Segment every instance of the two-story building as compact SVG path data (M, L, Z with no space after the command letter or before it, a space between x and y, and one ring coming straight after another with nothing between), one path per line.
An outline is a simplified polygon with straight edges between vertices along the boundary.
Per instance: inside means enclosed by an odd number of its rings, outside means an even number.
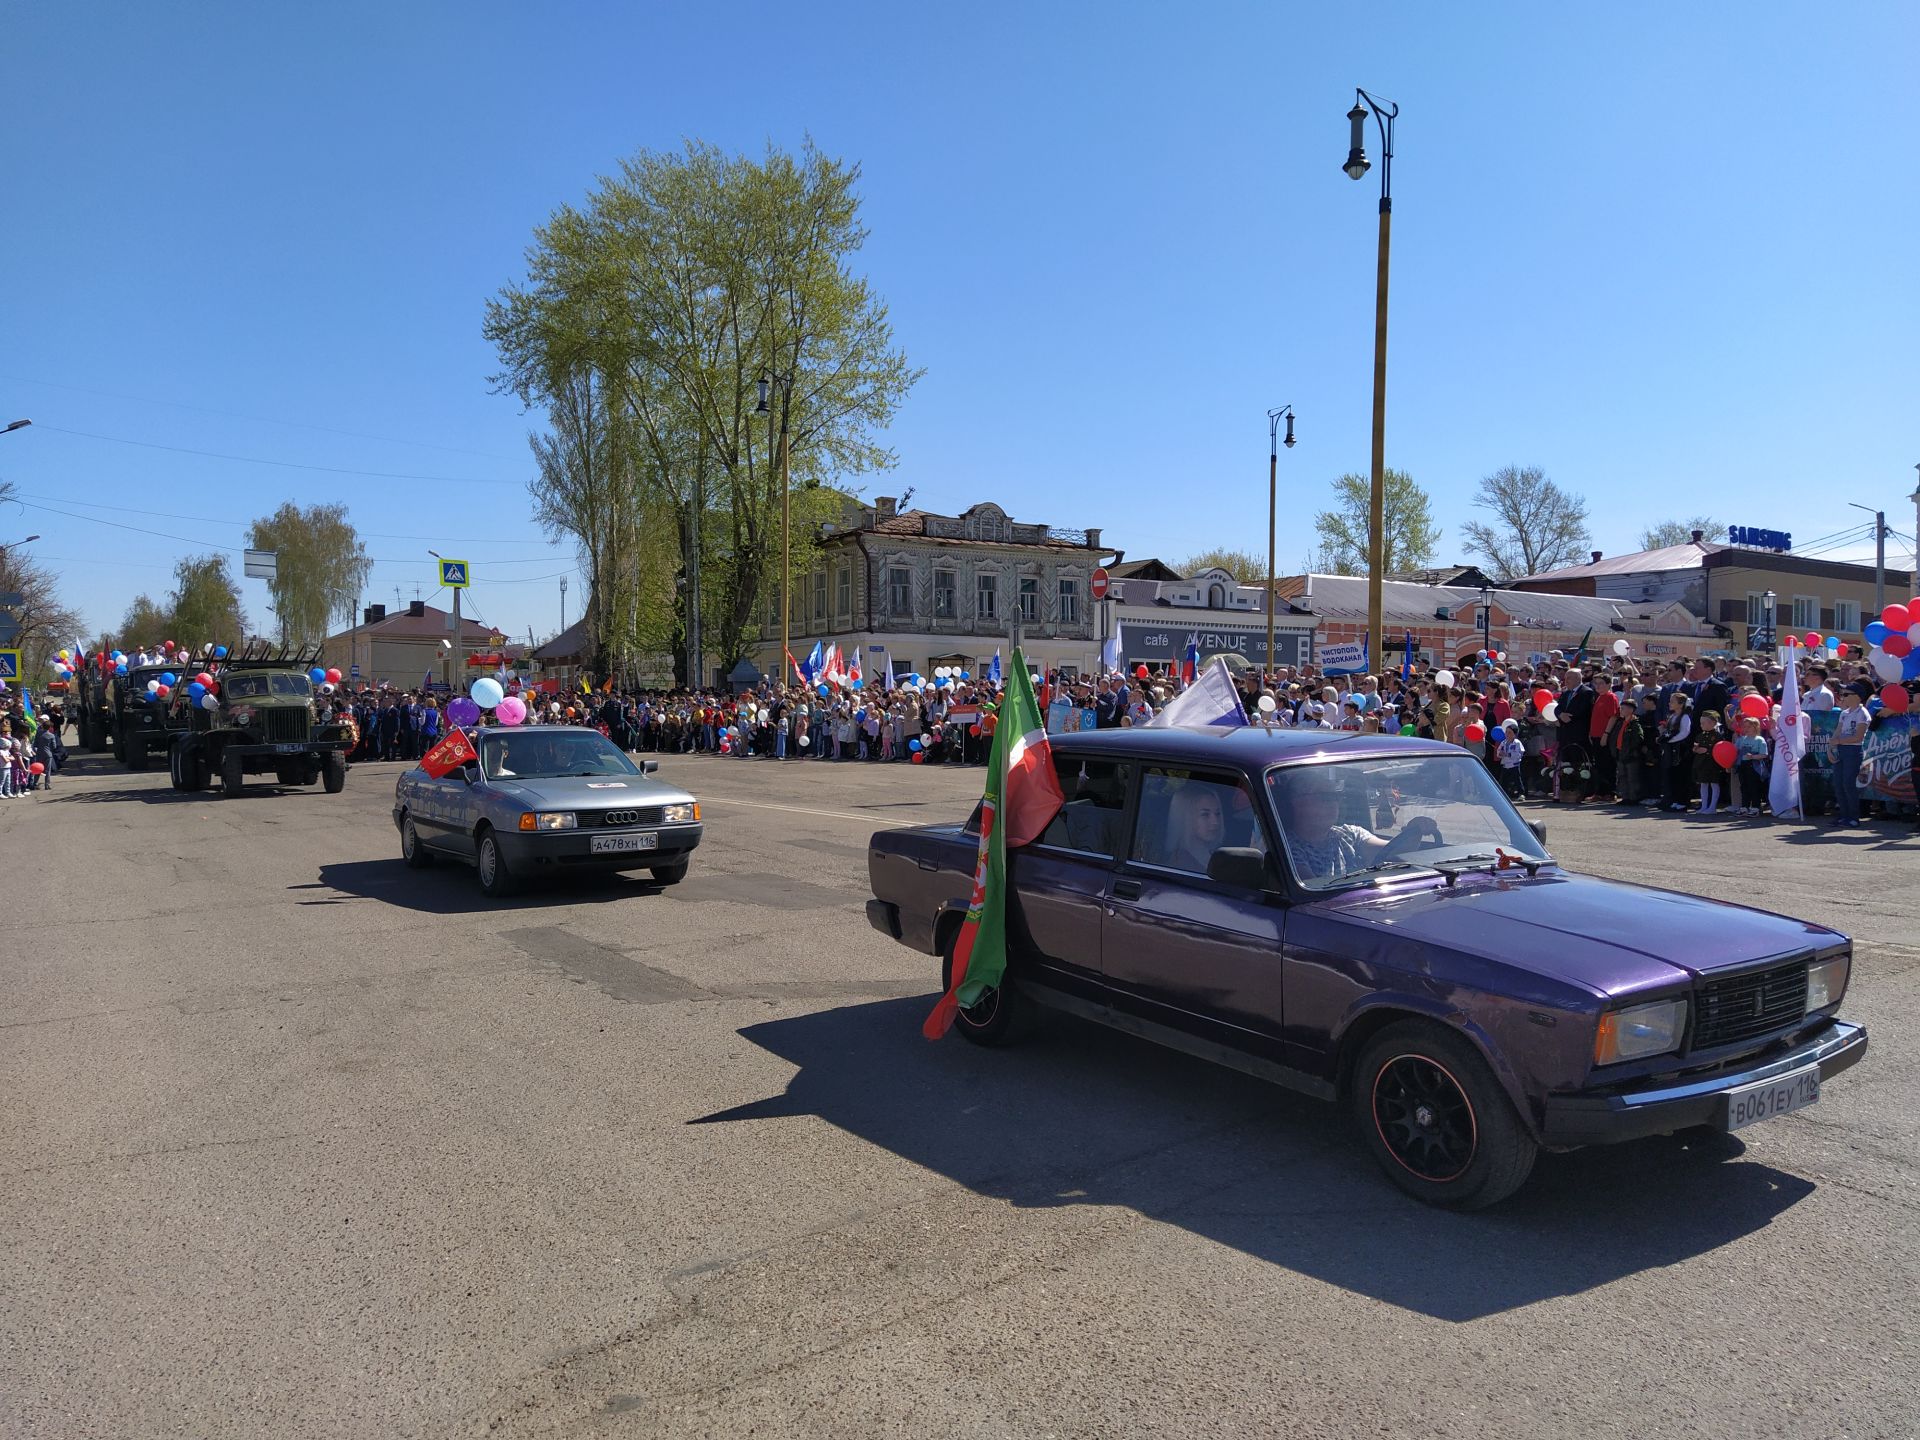
M1267 652L1266 586L1242 584L1228 571L1215 568L1187 575L1156 559L1113 564L1109 569L1109 615L1101 628L1107 633L1117 624L1125 669L1144 663L1156 670L1181 659L1192 642L1204 658L1217 654L1235 656L1257 670L1272 665L1300 666L1313 659L1314 616L1294 612L1284 602L1274 620L1274 657L1270 663Z
M896 673L930 673L939 666L984 670L997 649L1007 656L1017 640L1034 666L1090 670L1098 661L1099 644L1089 586L1092 573L1112 551L1102 547L1099 529L1073 530L1013 519L998 505L984 501L953 517L918 509L900 510L892 497L877 497L871 505L850 505L840 521L822 528L820 562L794 585L789 618L792 651L803 661L816 642L837 643L844 654L857 645L865 672L878 676L889 655ZM770 595L754 660L764 673L780 673L778 596Z

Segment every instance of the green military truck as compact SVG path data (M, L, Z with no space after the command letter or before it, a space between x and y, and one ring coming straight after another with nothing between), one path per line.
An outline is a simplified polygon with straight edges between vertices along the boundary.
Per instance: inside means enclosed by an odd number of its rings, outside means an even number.
M247 775L267 775L283 787L321 783L329 794L343 790L352 733L348 725L318 720L314 685L308 673L318 656L318 648L275 647L258 642L231 652L214 673L217 691L204 698L215 700L211 707L193 698L186 682L174 688L170 713L180 726L169 747L171 782L176 791L199 791L218 777L223 798L233 798L242 791Z
M114 758L129 769L143 770L152 754L168 750L178 725L169 699L159 699L147 692L148 681L160 681L167 673L177 674L184 661L171 664L155 664L130 668L126 676L113 676L107 683L108 717Z

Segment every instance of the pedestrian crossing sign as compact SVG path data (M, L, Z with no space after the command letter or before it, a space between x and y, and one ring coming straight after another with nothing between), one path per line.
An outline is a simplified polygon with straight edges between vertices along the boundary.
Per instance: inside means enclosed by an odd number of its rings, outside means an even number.
M18 683L21 677L22 669L21 651L17 649L0 649L0 681L10 685Z
M441 586L454 589L467 588L469 584L469 566L467 561L442 559L439 563L440 581Z

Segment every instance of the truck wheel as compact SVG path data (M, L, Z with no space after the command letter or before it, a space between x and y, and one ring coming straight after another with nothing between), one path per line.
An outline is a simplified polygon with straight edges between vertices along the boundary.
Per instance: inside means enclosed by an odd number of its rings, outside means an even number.
M134 738L130 738L123 742L124 756L124 763L129 770L142 771L147 768L148 753L143 742Z
M234 798L238 796L244 785L243 759L238 753L226 752L221 756L222 798Z
M285 787L297 786L303 783L303 768L297 764L283 764L276 767L275 777L278 784Z
M190 792L204 791L210 782L210 773L208 761L204 752L196 746L187 749L182 758L182 767L185 789Z
M171 788L177 792L183 792L187 789L183 765L183 746L173 745L168 750L169 776Z
M493 831L489 826L479 833L477 847L477 868L481 889L489 898L499 898L510 894L514 887L514 882Z
M410 813L403 813L400 829L402 858L408 867L418 869L428 868L432 863L432 853L420 842L415 825Z
M655 883L663 886L674 885L684 880L689 871L690 859L682 858L677 862L651 867L651 876Z
M987 1047L996 1047L1008 1044L1017 1039L1024 1027L1021 1023L1026 1005L1014 987L1004 984L1000 988L988 990L972 1007L960 1009L955 1016L954 1029L970 1042ZM954 954L962 926L955 925L942 948L941 986L943 995L951 987Z
M330 794L342 792L345 784L347 771L345 755L339 751L330 751L323 756L321 776L323 780L325 792Z
M1467 1038L1434 1021L1412 1020L1390 1026L1368 1042L1354 1070L1349 1095L1353 1120L1364 1142L1391 1179L1411 1196L1439 1207L1466 1210L1485 1208L1514 1193L1529 1175L1538 1151L1489 1066Z

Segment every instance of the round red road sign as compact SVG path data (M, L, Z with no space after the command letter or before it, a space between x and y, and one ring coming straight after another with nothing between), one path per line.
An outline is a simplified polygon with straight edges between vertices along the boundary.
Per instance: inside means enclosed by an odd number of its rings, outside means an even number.
M1110 580L1108 572L1103 568L1097 568L1093 571L1090 581L1090 590L1093 599L1100 600L1106 598L1108 592Z

